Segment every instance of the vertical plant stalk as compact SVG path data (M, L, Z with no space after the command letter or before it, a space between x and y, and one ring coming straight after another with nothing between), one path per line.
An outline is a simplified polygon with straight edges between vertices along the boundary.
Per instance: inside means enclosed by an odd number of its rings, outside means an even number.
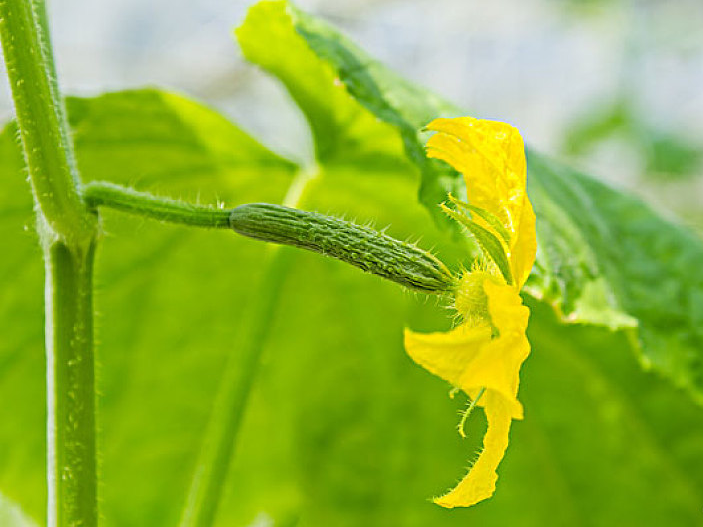
M49 249L46 261L46 330L48 419L47 430L48 525L52 527L97 526L97 481L95 431L95 382L94 377L92 276L95 245L91 245L84 251L73 250L63 243L53 243Z
M275 313L284 279L287 274L292 256L290 248L271 247L268 253L266 267L254 300L248 305L247 314L241 322L236 357L229 358L214 404L198 458L180 525L184 527L208 527L213 525L230 464L234 453L239 432L251 391L258 373L261 355L266 341L266 336Z
M234 454L241 424L253 385L257 375L267 333L275 315L275 309L280 297L282 286L289 269L293 253L289 248L274 246L269 248L259 289L255 288L256 295L250 303L240 326L241 335L238 345L239 350L236 360L230 359L221 381L205 434L180 523L180 527L211 527L214 523L231 460ZM292 182L283 201L284 205L293 207L299 203L308 183L317 176L317 169L301 172Z
M96 472L92 281L92 270L97 231L97 217L86 208L81 196L79 180L61 97L56 80L43 0L0 0L0 37L16 110L17 120L35 202L37 225L46 265L45 307L47 372L47 445L48 523L50 527L78 526L89 527L97 525L97 479Z
M49 54L50 46L43 44L50 40L42 26L44 5L42 0L0 0L0 34L26 161L29 169L30 180L38 206L51 233L72 243L92 238L96 230L94 217L88 213L80 197L78 176L64 116L63 105L54 76L53 60Z

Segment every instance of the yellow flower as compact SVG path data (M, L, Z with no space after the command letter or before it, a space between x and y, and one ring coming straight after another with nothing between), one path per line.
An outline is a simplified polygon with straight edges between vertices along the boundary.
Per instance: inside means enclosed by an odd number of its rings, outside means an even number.
M406 330L404 347L413 360L467 394L474 404L484 408L488 424L482 451L468 473L456 487L434 501L444 507L470 506L491 496L495 489L496 471L508 445L511 420L523 418L523 409L517 398L520 368L531 349L525 333L530 310L522 304L519 293L533 266L536 250L535 217L526 192L526 163L523 142L518 130L504 123L463 117L435 120L426 128L436 132L427 143L428 156L444 160L464 175L469 202L465 203L450 196L453 209L443 205L445 212L462 223L476 239L484 256L461 276L454 294L454 306L462 322L447 333L421 334Z

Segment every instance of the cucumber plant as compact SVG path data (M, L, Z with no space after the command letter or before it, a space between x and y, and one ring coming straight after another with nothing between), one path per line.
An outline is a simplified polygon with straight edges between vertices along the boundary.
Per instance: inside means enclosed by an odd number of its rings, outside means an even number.
M123 525L247 525L254 521L346 525L441 525L469 521L491 524L569 523L696 524L703 490L701 343L702 242L686 229L662 219L645 204L528 149L528 189L537 217L538 255L524 295L533 312L530 329L534 350L523 381L527 418L513 429L513 446L501 469L501 491L479 508L448 512L430 505L425 498L441 491L474 447L450 432L456 422L440 382L416 371L401 351L400 336L404 323L421 330L445 329L451 322L440 305L421 301L427 291L445 295L475 247L453 231L438 205L452 195L465 196L459 173L424 154L428 121L468 113L391 72L326 23L281 0L254 5L236 34L245 57L281 81L307 118L316 147L315 167L300 167L265 148L211 109L162 90L139 90L64 101L57 83L43 0L0 0L0 36L17 115L0 136L1 208L0 227L11 254L1 264L3 285L0 399L23 403L1 405L0 492L25 512L16 525ZM231 230L336 256L339 264L234 236ZM46 391L38 328L30 324L45 301ZM105 307L98 329L100 346L94 346L94 302ZM45 294L34 248L38 239L45 263ZM387 283L344 268L349 263L391 280ZM34 209L36 240L21 234ZM210 229L190 235L168 223ZM388 235L362 225L391 223ZM437 256L401 240L418 239ZM149 297L163 299L157 309L146 309ZM359 218L357 223L338 219L344 213ZM273 216L276 228L260 231ZM214 205L195 203L199 193ZM355 236L352 251L344 236ZM94 295L94 272L101 286Z

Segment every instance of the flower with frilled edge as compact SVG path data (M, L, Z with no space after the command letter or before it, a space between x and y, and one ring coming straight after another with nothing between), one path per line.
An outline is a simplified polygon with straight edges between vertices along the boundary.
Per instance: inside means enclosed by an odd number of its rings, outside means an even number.
M435 119L426 129L437 132L427 142L427 156L444 160L463 174L467 189L468 203L449 196L451 208L443 204L443 210L462 225L475 239L483 255L459 279L454 295L454 307L461 322L451 331L426 334L405 330L405 349L413 360L467 394L471 401L466 413L475 406L483 407L488 423L482 451L466 475L455 488L434 501L444 507L470 506L491 496L494 492L498 466L508 446L511 420L523 418L523 408L517 398L520 367L531 350L526 334L529 311L522 303L519 293L533 266L536 250L535 217L526 190L526 161L523 141L518 131L506 123L462 117L453 119ZM463 436L463 419L459 430Z

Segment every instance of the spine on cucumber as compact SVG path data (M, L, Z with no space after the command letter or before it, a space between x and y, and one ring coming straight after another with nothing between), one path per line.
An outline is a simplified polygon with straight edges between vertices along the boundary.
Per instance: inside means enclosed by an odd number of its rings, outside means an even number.
M272 204L256 203L243 205L232 210L230 216L230 227L238 233L259 240L307 249L348 263L368 272L382 277L412 289L428 293L440 293L453 290L456 285L456 279L443 263L432 254L411 244L400 241L373 229L333 217Z

